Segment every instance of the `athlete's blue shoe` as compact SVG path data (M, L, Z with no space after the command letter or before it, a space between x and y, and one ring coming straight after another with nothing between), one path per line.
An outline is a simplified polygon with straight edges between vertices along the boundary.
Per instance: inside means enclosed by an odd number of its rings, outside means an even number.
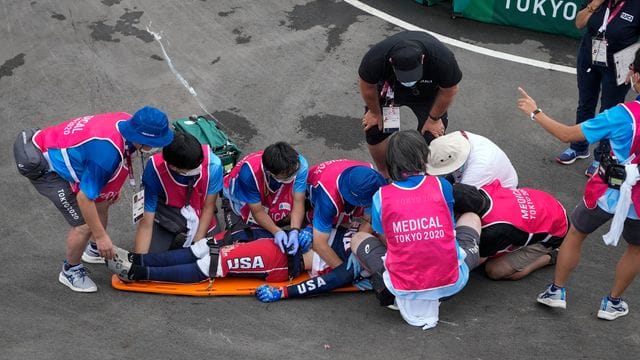
M543 293L539 294L536 301L549 307L566 309L566 293L564 288L555 287L552 283Z
M627 315L629 311L627 303L621 299L616 302L611 301L607 295L602 299L600 308L597 315L598 318L608 320L614 320L619 317Z
M569 165L567 164L572 164L577 159L582 159L587 158L591 155L590 154L588 149L582 152L577 152L571 148L567 148L566 150L556 157L556 161L562 164Z

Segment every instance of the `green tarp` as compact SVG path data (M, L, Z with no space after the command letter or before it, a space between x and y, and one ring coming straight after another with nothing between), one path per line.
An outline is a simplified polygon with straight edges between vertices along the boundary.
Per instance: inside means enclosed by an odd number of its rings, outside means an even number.
M545 32L564 35L577 38L581 36L583 32L575 28L575 18L580 8L582 0L453 0L453 9L454 13L465 17L483 22L507 25Z

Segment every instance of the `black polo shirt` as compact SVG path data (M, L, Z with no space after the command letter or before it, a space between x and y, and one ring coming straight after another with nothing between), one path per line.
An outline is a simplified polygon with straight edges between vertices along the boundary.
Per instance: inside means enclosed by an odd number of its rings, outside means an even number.
M608 24L605 32L605 36L608 44L607 48L608 62L611 66L614 53L627 47L637 42L640 35L640 1L634 0L619 0L618 5L613 5L612 1L607 0L592 14L588 20L586 27L587 30L583 38L581 46L586 53L591 54L591 39L598 34L598 29L601 27L607 7L610 6L610 14L613 14L615 8L619 7L620 2L625 1L621 9L616 15ZM583 8L592 1L585 1L582 8Z
M386 81L393 84L397 100L408 102L414 102L433 101L439 87L446 88L454 86L460 82L462 75L453 53L438 40L434 37L424 32L410 31L405 31L392 36L373 46L363 57L358 72L361 79L369 84L378 84ZM415 89L406 88L397 81L391 63L389 62L390 52L394 45L404 40L410 40L420 44L423 48L425 56L422 79L416 84Z

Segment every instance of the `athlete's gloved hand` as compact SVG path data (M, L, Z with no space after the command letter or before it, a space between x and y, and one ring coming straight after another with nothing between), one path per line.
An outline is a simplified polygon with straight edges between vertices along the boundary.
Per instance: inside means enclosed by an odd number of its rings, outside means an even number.
M301 253L305 253L308 252L312 245L313 239L313 230L311 226L306 226L300 233L298 239L299 245L301 249Z
M373 289L373 286L371 282L368 278L360 278L360 280L355 280L353 283L353 285L362 291L371 290Z
M359 261L356 257L354 253L351 253L348 259L346 268L347 270L352 269L354 279L361 277L362 266Z
M281 230L274 235L274 242L280 249L283 253L285 253L285 249L288 239L287 233L285 231Z
M299 245L299 230L295 229L289 232L288 237L288 241L286 242L286 246L287 252L289 255L293 255L298 251Z
M282 296L282 294L279 288L274 287L267 285L263 285L259 287L255 291L256 298L262 302L267 302L267 303L279 301Z

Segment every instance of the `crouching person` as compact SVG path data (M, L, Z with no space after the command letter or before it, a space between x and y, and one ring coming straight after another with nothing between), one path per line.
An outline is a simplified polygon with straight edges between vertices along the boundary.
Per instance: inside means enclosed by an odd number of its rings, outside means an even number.
M144 188L144 214L137 228L134 248L137 253L158 252L181 247L188 247L193 242L204 238L216 228L215 206L219 193L222 189L223 171L221 162L208 145L201 145L195 137L189 134L177 132L169 145L163 148L162 153L151 156L145 167L142 181Z
M451 184L443 178L426 175L426 163L429 150L421 135L415 131L400 131L390 137L386 159L392 183L381 188L374 196L372 210L372 225L379 237L364 233L355 234L351 246L366 270L372 274L374 288L383 306L392 304L388 291L394 296L396 304L403 318L407 323L427 329L437 326L440 301L456 294L466 285L470 270L480 264L478 245L481 226L479 217L472 213L461 214L455 227L453 213L453 193Z

